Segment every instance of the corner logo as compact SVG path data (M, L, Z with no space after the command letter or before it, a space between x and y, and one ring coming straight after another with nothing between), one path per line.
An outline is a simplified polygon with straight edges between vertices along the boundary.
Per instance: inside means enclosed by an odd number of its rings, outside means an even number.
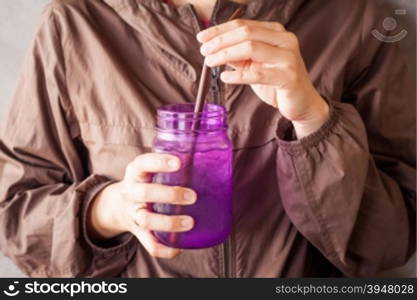
M372 35L377 39L382 42L389 43L393 43L398 42L402 40L408 35L408 31L404 29L403 29L398 33L394 35L385 35L377 30L375 28L372 32ZM384 19L382 24L384 29L388 32L392 32L397 29L398 25L397 20L391 17L388 17ZM404 9L396 9L395 12L396 15L406 15L407 11Z
M14 283L9 285L7 290L2 291L8 296L13 297L19 294L20 292L20 291L16 289L16 285L20 282L17 281L14 281Z

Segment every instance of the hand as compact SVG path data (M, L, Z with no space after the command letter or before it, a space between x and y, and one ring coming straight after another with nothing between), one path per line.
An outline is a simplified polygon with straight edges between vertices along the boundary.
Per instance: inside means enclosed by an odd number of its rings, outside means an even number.
M147 251L154 257L167 258L172 258L179 254L181 250L168 247L158 242L150 231L182 232L190 230L195 225L192 217L184 215L169 216L151 212L148 208L150 203L162 203L184 205L189 205L195 203L197 195L194 191L186 188L167 186L159 184L151 183L152 173L169 172L177 171L180 167L180 160L174 156L165 154L149 153L137 157L127 166L123 181L108 186L97 195L90 206L88 214L88 230L91 237L97 240L111 238L125 232L130 232L135 235Z
M298 39L293 33L287 32L281 24L273 22L266 22L238 19L204 30L197 35L197 39L202 42L201 53L206 57L205 62L208 66L213 67L226 64L232 67L234 71L226 71L221 74L222 81L229 84L249 84L253 90L261 100L279 109L280 113L293 123L298 139L308 135L321 127L328 118L329 108L326 102L315 89L310 79L299 49Z

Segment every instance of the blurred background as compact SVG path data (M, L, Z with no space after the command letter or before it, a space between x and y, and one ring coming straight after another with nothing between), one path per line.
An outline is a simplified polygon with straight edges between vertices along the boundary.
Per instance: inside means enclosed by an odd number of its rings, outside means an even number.
M50 1L46 0L0 0L0 116L3 116L10 102L15 84L17 75L21 65L23 57L32 37L39 16L44 6ZM392 17L397 23L397 27L407 30L408 35L399 42L403 49L409 64L411 73L416 83L416 0L385 0L386 4L392 12ZM383 273L381 276L390 277L416 277L416 260L414 256L407 265L402 268ZM9 260L0 254L0 277L20 277L24 276ZM375 1L373 0L362 0L365 1ZM380 22L384 23L385 19Z

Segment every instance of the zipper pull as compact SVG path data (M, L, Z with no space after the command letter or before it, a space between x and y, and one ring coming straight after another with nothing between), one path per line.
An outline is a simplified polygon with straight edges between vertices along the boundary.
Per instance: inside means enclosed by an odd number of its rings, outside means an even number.
M220 67L215 67L211 69L211 81L210 88L212 96L212 100L214 104L221 105L220 92Z
M220 71L220 67L213 67L215 68L211 68L211 74L213 79L218 80Z

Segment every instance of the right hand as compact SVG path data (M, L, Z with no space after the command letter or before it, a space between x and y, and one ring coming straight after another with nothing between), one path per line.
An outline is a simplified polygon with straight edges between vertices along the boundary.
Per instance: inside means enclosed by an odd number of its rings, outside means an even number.
M193 190L186 188L151 183L152 173L173 172L179 170L181 162L176 156L154 153L147 153L136 157L126 168L124 177L122 181L109 185L100 192L91 203L88 214L87 226L90 237L96 240L100 240L112 238L125 232L133 233L151 256L162 258L172 258L179 254L182 250L162 245L153 235L151 231L181 232L190 230L195 225L192 217L184 215L169 216L155 213L149 210L149 203L161 203L181 205L189 205L195 203L197 196Z

